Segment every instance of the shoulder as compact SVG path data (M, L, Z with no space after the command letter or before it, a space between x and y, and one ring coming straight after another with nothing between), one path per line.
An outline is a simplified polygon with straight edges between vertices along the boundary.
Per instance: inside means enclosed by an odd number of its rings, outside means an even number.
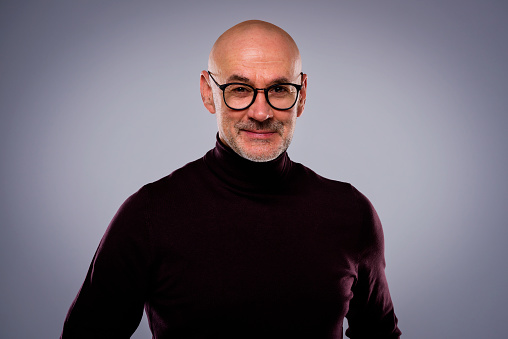
M371 221L377 216L368 198L359 191L351 184L347 182L327 178L318 174L309 168L299 163L294 163L292 170L292 186L298 187L294 189L296 193L306 197L312 204L313 209L325 214L336 216L341 220L341 224L347 223L356 229L360 229L360 226L367 222L367 219Z
M328 178L320 175L311 169L297 162L293 162L293 166L294 178L297 180L303 178L311 184L312 184L316 191L325 192L329 192L333 194L340 194L345 196L354 203L361 212L372 216L376 213L370 200L354 186L351 183Z
M180 197L196 183L202 175L203 168L202 159L198 159L187 164L175 170L169 174L159 179L144 185L131 195L123 202L115 216L117 218L124 216L131 218L136 214L138 220L144 215L148 214L155 209L161 208L171 200L176 200Z
M314 191L318 192L321 194L327 193L336 194L340 193L348 195L352 197L352 184L338 180L330 179L320 175L313 170L306 166L300 163L296 162L292 162L292 180L301 183L306 183L312 187Z
M313 195L321 197L319 201L328 200L336 209L341 209L346 208L353 213L357 221L364 229L363 231L368 233L379 232L381 228L381 224L376 211L370 200L354 186L350 183L327 178L320 175L309 168L299 163L293 162L294 182L305 182L308 190L312 192Z
M169 174L159 179L144 185L134 194L147 199L155 199L165 197L168 192L184 192L185 190L189 190L199 182L205 173L206 169L202 158L189 162L189 163L175 170Z
M357 206L364 219L364 221L372 223L379 223L379 218L375 209L370 200L366 196L353 186L351 184L351 190L355 203Z
M307 191L319 201L327 200L328 204L339 210L349 210L350 216L355 218L357 223L374 222L378 222L378 218L375 210L370 200L354 186L348 182L327 178L318 174L311 169L299 163L294 163L293 169L294 173L294 178L293 182L300 183L305 183Z
M167 186L176 185L185 181L195 179L200 176L205 168L202 157L189 163L175 170L166 176L145 185L141 189L154 193L161 189L165 189Z
M361 240L359 244L360 251L367 262L384 262L383 252L384 254L384 237L382 225L379 217L371 201L363 194L352 186L352 191L355 198L355 203L357 206L361 221L360 225L361 229Z

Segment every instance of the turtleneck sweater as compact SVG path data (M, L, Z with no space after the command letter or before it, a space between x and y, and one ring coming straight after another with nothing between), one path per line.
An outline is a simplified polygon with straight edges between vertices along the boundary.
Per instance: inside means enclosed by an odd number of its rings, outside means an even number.
M368 199L349 184L323 178L301 164L291 161L286 152L270 162L253 162L239 156L217 138L216 146L202 158L190 163L159 180L144 186L125 201L111 222L96 251L84 282L68 313L61 338L129 338L138 326L145 308L153 338L300 338L319 339L342 338L342 324L345 316L350 324L345 334L351 338L399 338L400 334L385 276L384 245L382 228L377 214Z

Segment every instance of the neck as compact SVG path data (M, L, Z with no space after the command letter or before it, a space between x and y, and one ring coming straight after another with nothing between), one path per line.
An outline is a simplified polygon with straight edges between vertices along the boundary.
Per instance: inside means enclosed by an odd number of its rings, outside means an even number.
M229 185L244 190L264 190L276 187L283 183L284 179L291 167L291 161L285 151L275 159L264 162L255 162L240 156L229 147L217 136L216 147L205 155L205 161L209 167L218 177Z

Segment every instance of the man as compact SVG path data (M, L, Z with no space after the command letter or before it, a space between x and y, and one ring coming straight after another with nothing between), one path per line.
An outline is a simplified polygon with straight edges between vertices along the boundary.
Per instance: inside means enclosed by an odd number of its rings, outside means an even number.
M307 90L307 76L301 72L300 54L294 40L282 29L263 21L246 21L225 32L215 43L210 54L208 70L201 73L200 88L204 106L218 118L217 146L200 159L190 163L161 180L143 187L123 204L111 223L97 250L85 281L68 314L62 334L63 338L128 338L136 330L145 308L154 338L342 338L342 321L346 315L350 324L346 334L352 338L396 338L400 336L384 272L383 235L379 220L369 201L351 185L323 178L302 165L291 161L286 152L292 137L296 121L304 109Z

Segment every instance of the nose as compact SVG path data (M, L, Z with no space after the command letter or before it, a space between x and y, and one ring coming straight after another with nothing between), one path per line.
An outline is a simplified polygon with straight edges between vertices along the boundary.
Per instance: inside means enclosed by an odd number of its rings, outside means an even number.
M264 92L259 89L254 102L248 109L248 116L251 118L261 122L273 117L273 109L268 103L265 96Z

